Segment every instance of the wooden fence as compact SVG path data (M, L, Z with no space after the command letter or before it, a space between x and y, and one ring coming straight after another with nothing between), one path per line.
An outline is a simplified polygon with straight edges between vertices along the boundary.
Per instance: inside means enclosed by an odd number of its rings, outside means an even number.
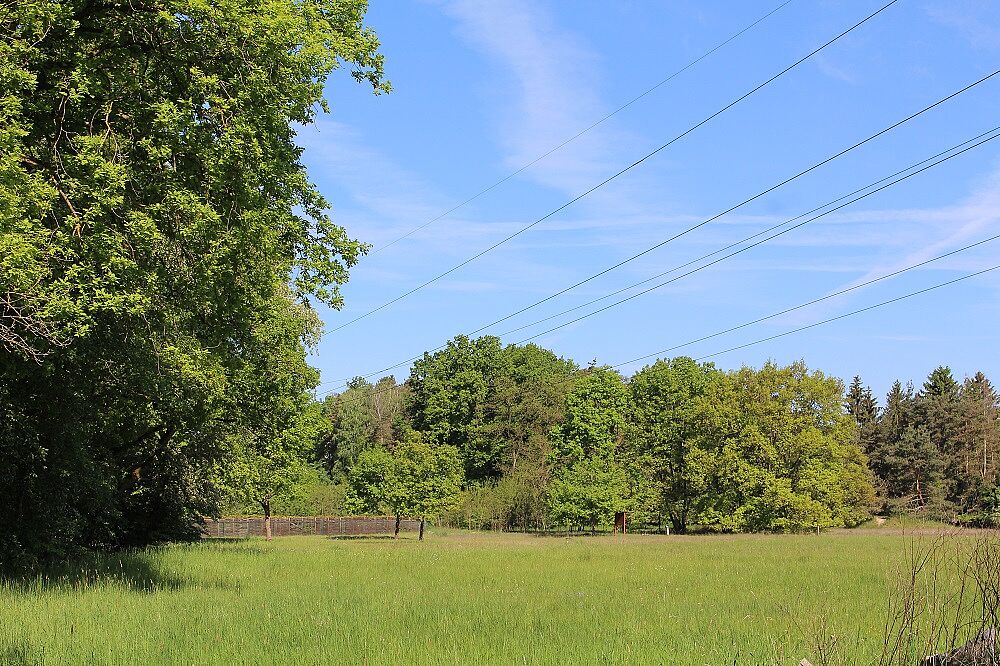
M395 516L375 517L352 517L319 516L315 517L271 517L272 536L307 535L326 535L331 536L377 534L393 534L395 527ZM218 520L206 520L202 529L204 536L215 538L240 538L252 536L263 536L263 519L259 517L228 517ZM420 520L403 518L400 524L400 531L418 531Z

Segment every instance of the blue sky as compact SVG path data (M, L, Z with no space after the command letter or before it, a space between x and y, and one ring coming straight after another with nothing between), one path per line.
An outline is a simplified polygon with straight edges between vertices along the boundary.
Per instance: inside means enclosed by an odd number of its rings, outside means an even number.
M368 19L381 38L393 94L376 97L341 71L327 84L332 113L300 133L310 174L332 204L334 220L376 249L352 271L343 311L321 310L328 331L312 357L329 391L342 380L393 365L536 301L728 208L1000 68L1000 4L983 0L902 0L796 69L616 180L489 254L393 305L340 330L331 330L446 270L570 200L730 102L881 6L885 2L794 0L755 28L565 147L473 202L381 252L377 248L444 212L572 136L776 7L781 1L561 2L526 0L400 2L373 2ZM616 364L766 315L1000 233L1000 138L788 234L639 298L533 340L575 361ZM804 359L810 366L847 379L858 373L881 395L896 377L918 383L936 364L949 364L959 377L982 370L1000 384L1000 276L1000 271L826 326L712 358L722 368ZM487 331L497 335L654 275L791 218L1000 124L999 76L751 204L590 283ZM674 352L701 356L840 314L1000 263L1000 240L867 288ZM566 317L501 337L512 343L573 317Z

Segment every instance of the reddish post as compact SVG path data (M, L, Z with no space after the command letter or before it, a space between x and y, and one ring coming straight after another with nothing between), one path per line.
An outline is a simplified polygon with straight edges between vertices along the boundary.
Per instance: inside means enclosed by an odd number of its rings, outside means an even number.
M619 511L621 512L616 512L614 522L614 533L618 533L620 529L623 534L627 533L627 514L623 511Z

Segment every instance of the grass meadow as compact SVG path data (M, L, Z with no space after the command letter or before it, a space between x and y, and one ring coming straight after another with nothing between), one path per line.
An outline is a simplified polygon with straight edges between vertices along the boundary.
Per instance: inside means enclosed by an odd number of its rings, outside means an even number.
M72 573L5 582L0 590L0 663L13 664L266 664L539 664L796 664L805 656L817 663L869 663L881 653L888 598L920 539L897 529L861 530L816 535L567 537L434 531L421 543L415 537L340 539L320 537L206 541L98 559Z

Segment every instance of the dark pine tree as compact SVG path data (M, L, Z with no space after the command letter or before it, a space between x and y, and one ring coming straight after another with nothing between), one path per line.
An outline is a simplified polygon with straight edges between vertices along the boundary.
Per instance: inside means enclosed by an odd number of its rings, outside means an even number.
M858 443L860 447L867 455L871 455L875 447L878 434L878 420L879 412L877 402L869 386L863 386L860 376L854 376L846 396L845 408L854 419L858 427Z
M960 386L947 366L940 366L931 372L917 397L917 417L921 425L926 428L932 444L937 450L943 466L942 480L946 502L956 507L966 504L975 491L971 469L971 457L960 435L962 420L962 412L960 400Z

